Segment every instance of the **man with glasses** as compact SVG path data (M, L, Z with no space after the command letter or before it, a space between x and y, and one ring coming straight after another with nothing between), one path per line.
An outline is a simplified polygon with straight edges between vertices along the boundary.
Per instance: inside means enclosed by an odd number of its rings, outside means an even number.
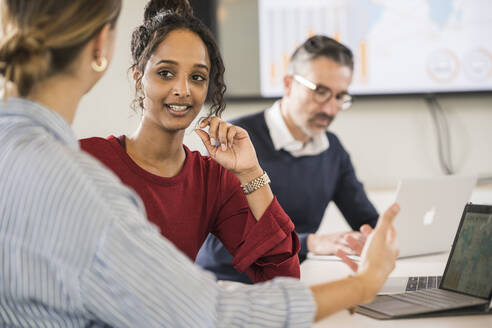
M238 119L232 123L247 130L256 150L259 161L271 178L271 187L278 200L295 225L300 238L301 248L299 255L301 262L305 259L308 252L320 255L332 255L340 248L349 254L359 255L365 242L365 235L376 224L378 213L368 199L362 185L357 178L349 156L337 137L327 129L338 113L349 108L353 99L348 93L353 71L353 54L347 47L326 36L317 35L308 39L293 53L284 78L284 96L265 111ZM219 241L210 235L197 256L196 263L216 274L218 279L252 282L245 274L239 274L232 265L232 258ZM353 230L347 232L327 234L315 234L321 222L328 203L333 200Z

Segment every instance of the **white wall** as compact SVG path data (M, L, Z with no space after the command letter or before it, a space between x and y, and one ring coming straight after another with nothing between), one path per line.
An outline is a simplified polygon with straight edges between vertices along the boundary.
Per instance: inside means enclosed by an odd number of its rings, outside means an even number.
M430 113L424 100L418 97L394 97L387 99L380 97L376 99L363 99L356 101L350 110L339 114L330 129L336 133L350 153L359 176L368 186L374 187L394 185L399 177L443 175L438 159L436 135ZM450 126L453 161L454 166L459 173L484 175L492 176L492 95L481 95L469 96L449 95L437 97L445 112ZM268 106L271 102L259 103L231 104L228 108L226 117L235 117L259 110Z
M92 136L106 136L110 134L119 134L128 133L134 129L138 122L138 116L131 111L129 105L134 94L130 81L130 75L126 73L131 63L130 46L131 34L134 28L143 22L143 10L144 6L147 1L141 0L127 0L123 2L123 6L117 26L118 32L116 43L114 56L109 68L105 75L83 99L80 105L73 124L76 135L80 138Z
M350 153L360 178L369 187L394 186L399 177L441 175L437 154L437 144L431 118L423 99L412 97L405 98L390 98L366 99L357 101L349 111L339 114L331 129L336 132ZM106 75L83 100L74 122L73 127L78 137L117 135L132 133L138 123L139 117L131 111L129 105L134 95L127 71L130 64L130 32L142 21L144 0L124 1L124 6L118 25L118 38L113 61ZM492 94L482 95L468 96L443 96L438 99L448 115L450 124L454 165L460 173L470 173L492 176ZM258 111L269 106L271 102L230 103L223 117L227 119ZM194 149L202 149L196 136L190 131L185 138L185 143Z

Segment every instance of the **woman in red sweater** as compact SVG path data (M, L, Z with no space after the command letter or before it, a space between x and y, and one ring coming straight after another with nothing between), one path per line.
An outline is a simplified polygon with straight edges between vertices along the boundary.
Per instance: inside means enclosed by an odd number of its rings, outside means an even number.
M134 31L131 45L133 64L131 68L136 83L137 103L142 110L142 119L136 132L130 136L81 139L81 147L114 171L124 183L134 189L143 200L149 220L157 225L163 235L194 260L208 233L212 233L219 238L234 257L233 265L239 272L246 272L254 282L268 280L276 276L290 276L299 278L300 273L298 256L299 242L292 223L271 192L268 181L257 160L255 151L245 130L218 119L225 106L223 99L225 88L223 80L224 66L216 43L208 30L192 13L188 1L150 1L145 10L144 23ZM207 96L211 104L209 116L201 122L200 128L209 127L209 132L199 129L195 130L202 140L211 156L203 156L198 152L189 150L183 143L184 132L201 110Z

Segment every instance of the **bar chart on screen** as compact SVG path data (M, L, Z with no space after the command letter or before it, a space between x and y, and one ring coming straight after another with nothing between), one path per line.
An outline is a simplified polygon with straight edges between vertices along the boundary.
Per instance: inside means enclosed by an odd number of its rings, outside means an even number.
M315 34L327 35L346 45L353 51L355 59L353 82L350 91L355 94L392 94L492 90L492 41L482 31L492 30L492 2L484 0L461 1L457 0L423 0L417 1L383 0L258 0L260 77L261 93L263 97L275 97L281 95L283 90L282 81L290 54L307 38Z

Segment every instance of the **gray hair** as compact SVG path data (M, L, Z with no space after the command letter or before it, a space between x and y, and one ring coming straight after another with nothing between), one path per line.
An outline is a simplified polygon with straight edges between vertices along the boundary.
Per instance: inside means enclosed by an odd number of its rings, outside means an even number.
M319 57L326 57L333 60L341 65L346 66L353 70L354 64L352 51L344 45L333 39L323 35L316 35L309 38L300 46L293 53L287 67L287 74L291 75L299 71L299 67Z

